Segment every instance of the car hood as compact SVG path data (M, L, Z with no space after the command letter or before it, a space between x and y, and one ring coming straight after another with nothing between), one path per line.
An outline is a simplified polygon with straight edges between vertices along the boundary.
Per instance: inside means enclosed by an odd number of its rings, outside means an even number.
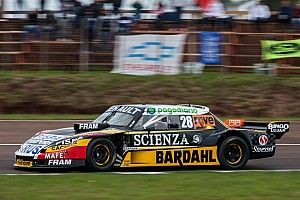
M74 129L75 128L69 127L71 128L65 128L53 130L50 130L42 131L38 133L32 137L22 144L20 148L16 152L15 154L21 156L33 156L37 154L44 148L48 146L53 143L58 142L65 139L72 138L82 137L101 136L111 134L116 134L125 132L124 130L112 129L105 129L100 131L88 132L77 134L76 133Z

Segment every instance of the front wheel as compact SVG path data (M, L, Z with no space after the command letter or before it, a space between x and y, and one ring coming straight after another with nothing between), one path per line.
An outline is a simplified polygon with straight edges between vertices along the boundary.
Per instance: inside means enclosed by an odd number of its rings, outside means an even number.
M249 158L249 150L248 146L245 141L241 138L236 136L232 136L227 138L221 143L218 154L218 157L222 168L227 169L238 169L243 168L246 164Z
M96 171L107 171L112 168L115 162L116 158L116 150L114 144L109 140L104 138L100 138L95 140L90 143L87 149L87 152L86 165L89 170Z

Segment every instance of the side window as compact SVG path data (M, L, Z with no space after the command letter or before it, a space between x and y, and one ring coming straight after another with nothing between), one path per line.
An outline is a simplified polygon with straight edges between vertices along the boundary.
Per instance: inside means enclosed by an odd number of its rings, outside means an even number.
M138 121L133 128L133 130L144 130L144 125L149 121L152 116L150 116L144 115L146 116L142 116Z
M180 121L179 116L168 116L168 125L169 129L173 130L180 129Z
M154 129L155 130L168 130L168 122L167 117L164 117L162 118L151 125L149 127Z
M135 125L133 129L134 130L143 130L147 129L154 130L176 130L180 128L180 121L179 116L150 116L144 115L146 116L142 116Z

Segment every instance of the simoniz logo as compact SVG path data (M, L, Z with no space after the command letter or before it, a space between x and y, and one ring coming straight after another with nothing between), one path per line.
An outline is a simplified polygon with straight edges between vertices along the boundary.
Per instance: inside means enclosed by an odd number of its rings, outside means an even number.
M180 165L181 166L188 164L197 163L216 163L217 161L216 155L213 150L174 150L172 151L157 151L156 154L156 163L159 164L165 164L176 163Z

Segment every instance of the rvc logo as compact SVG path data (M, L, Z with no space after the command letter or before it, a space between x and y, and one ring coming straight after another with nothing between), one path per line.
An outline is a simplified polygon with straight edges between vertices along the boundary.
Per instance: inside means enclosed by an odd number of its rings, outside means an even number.
M286 43L275 44L270 47L270 52L273 54L290 54L295 53L299 51L300 51L300 45L296 43L288 42L284 42Z
M160 42L145 42L140 45L131 47L129 49L129 53L127 57L134 58L139 58L145 61L160 61L163 59L173 58L175 53L176 47L172 46L167 46Z

